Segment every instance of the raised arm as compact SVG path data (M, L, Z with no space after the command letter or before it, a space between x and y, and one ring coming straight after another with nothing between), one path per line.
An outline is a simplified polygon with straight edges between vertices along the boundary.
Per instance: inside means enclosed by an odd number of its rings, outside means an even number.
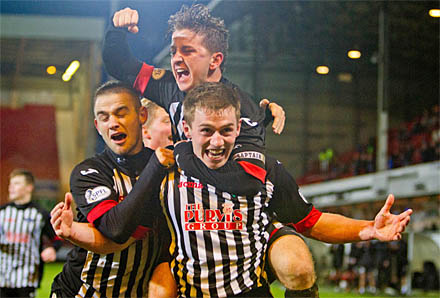
M139 29L137 25L138 25L139 17L137 10L132 9L128 7L118 11L114 14L112 19L113 25L116 28L127 28L128 31L135 34L139 32Z
M138 74L142 67L142 62L137 59L132 53L126 40L127 30L133 33L136 33L140 30L137 26L138 18L138 14L136 10L126 8L115 13L105 35L104 40L102 54L104 65L108 73L119 80L133 84Z
M394 196L390 194L382 208L376 216L374 220L357 220L336 214L327 213L323 213L314 226L304 232L305 236L329 243L341 243L371 240L376 239L382 241L391 241L401 239L401 235L410 221L410 216L413 211L409 209L397 215L390 213L390 210L394 202Z

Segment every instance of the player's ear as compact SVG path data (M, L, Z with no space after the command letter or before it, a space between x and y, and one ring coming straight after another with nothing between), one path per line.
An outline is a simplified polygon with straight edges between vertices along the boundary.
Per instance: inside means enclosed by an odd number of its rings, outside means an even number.
M184 133L187 138L187 139L191 139L191 128L185 120L182 120L183 127Z
M241 127L242 119L240 118L238 122L237 129L237 135L236 133L237 137L239 136Z
M139 118L142 125L147 121L148 117L148 113L147 109L143 106L142 105L139 109Z
M210 70L214 70L218 68L220 68L220 66L222 63L224 59L224 57L223 53L219 52L216 52L212 54L209 68Z
M97 131L98 131L99 135L102 135L98 128L98 125L96 117L94 120L94 124Z
M34 189L34 185L32 184L28 184L26 187L29 193L32 193Z
M147 139L151 139L151 136L148 129L143 125L142 128L142 135L144 139L147 138Z

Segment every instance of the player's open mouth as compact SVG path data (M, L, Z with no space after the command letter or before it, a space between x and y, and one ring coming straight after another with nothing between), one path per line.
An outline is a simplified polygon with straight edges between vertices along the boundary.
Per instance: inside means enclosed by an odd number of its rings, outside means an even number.
M208 156L209 157L215 159L219 158L223 156L225 152L225 149L208 149L207 148L206 153Z
M190 74L188 70L182 69L176 69L177 78L180 80L182 80L188 78Z
M111 134L111 139L117 143L121 143L121 142L125 141L125 140L127 136L125 133L116 133L112 135Z

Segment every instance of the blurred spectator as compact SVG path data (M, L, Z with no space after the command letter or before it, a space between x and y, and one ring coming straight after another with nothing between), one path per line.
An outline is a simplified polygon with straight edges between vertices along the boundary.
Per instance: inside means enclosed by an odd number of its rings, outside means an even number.
M30 171L23 169L16 169L11 172L8 189L9 193L9 203L0 207L0 297L35 297L35 290L39 287L43 272L44 262L53 262L56 258L56 250L59 246L60 242L55 240L56 236L49 221L49 213L45 210L36 202L32 200L35 182L34 176ZM43 236L51 240L50 245L43 247Z
M391 260L391 286L402 294L404 295L407 294L408 290L406 278L407 269L408 265L407 252L407 243L402 239L398 241L393 241L388 243L388 247L390 252Z
M423 272L414 272L412 282L412 287L415 288L423 289L424 291L428 291L433 290L438 291L440 288L439 274L435 264L431 261L426 261L423 265Z
M440 107L437 105L430 110L425 110L421 116L410 121L402 123L398 128L389 129L388 140L388 168L392 169L415 164L434 161L440 159L440 136L439 113ZM314 167L315 163L309 162L310 166L308 172L302 177L297 180L301 184L305 184L346 177L371 173L375 171L375 140L373 139L367 144L359 144L355 150L345 152L339 155L334 153L332 149L327 149L320 152L318 158L315 162L319 163L319 167Z
M382 290L388 286L390 282L390 255L387 243L383 242L374 242L375 257L374 260L377 281L376 285L377 289Z
M364 294L366 290L371 293L376 293L376 284L374 274L374 248L371 241L366 241L362 242L355 243L359 251L359 259L356 266L356 271L358 274L358 290L360 294Z
M343 264L344 258L344 244L332 244L330 248L330 253L332 256L332 264L333 268L330 274L330 280L336 284L337 285L338 285L340 281Z

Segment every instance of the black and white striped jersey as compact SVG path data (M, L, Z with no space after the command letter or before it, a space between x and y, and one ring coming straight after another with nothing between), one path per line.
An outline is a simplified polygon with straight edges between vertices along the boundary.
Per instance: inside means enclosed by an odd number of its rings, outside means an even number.
M141 297L147 295L147 288L150 277L157 263L160 252L160 239L156 230L149 229L151 219L142 217L141 224L132 236L138 239L124 250L106 255L99 254L76 247L69 253L67 261L62 271L56 278L52 288L61 290L69 295L77 297ZM100 227L98 222L102 216L124 199L130 192L134 186L140 173L148 161L154 151L146 149L134 156L128 157L117 156L107 148L104 152L86 160L74 168L71 177L71 190L78 208L77 221L94 223L99 231Z
M51 239L55 239L55 234L49 222L49 214L36 203L32 202L22 205L18 205L12 202L0 207L0 287L7 288L17 288L32 287L37 288L40 282L43 266L40 256L42 248L42 236L45 235Z
M184 297L197 297L206 296L223 297L240 294L265 284L264 261L266 247L269 235L266 229L271 220L265 210L269 203L273 188L270 182L262 186L261 191L255 197L238 196L220 191L211 185L203 185L197 178L187 177L183 171L176 169L167 175L162 184L161 191L161 203L171 231L172 243L170 247L170 252L173 258L171 266L178 288L180 295Z

